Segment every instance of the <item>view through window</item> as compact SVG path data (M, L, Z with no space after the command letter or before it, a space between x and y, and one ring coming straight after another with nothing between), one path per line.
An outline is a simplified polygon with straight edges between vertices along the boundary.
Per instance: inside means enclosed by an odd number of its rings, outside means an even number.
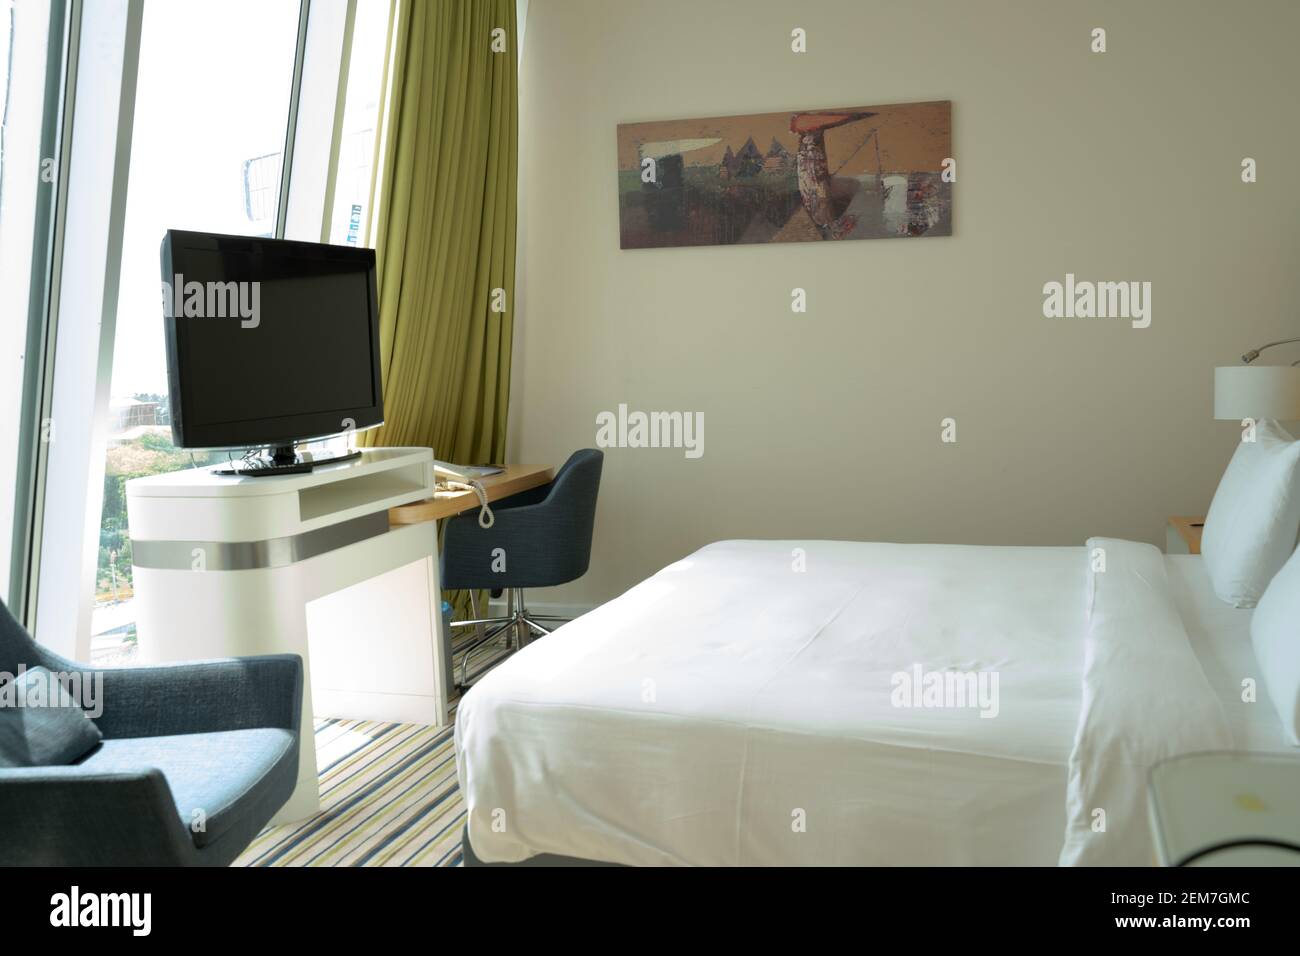
M334 244L365 245L365 225L369 214L371 175L376 142L386 37L388 3L384 0L358 0L350 57L350 64L330 225L329 241Z
M219 456L178 450L171 441L161 298L159 246L168 228L268 237L274 234L299 20L299 0L188 0L184 3L146 3L144 9L112 374L109 431L91 644L92 660L104 666L130 661L135 647L135 623L125 489L127 479L200 465ZM238 387L239 369L230 369L231 388Z

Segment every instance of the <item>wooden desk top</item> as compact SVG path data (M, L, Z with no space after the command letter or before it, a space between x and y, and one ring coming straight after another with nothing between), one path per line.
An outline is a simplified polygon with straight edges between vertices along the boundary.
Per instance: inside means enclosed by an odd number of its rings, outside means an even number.
M1201 553L1201 540L1205 520L1205 516L1170 516L1169 521L1188 546L1188 553L1195 555Z
M405 525L437 520L453 516L467 510L478 507L478 497L471 491L437 492L433 498L389 509L389 525ZM552 468L543 465L507 464L503 473L485 478L481 481L490 503L548 483L553 479Z

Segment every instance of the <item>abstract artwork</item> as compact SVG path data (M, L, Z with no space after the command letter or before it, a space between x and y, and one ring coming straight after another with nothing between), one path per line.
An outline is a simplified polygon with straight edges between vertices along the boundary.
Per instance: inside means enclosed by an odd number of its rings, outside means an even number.
M618 126L620 245L625 249L656 247L951 235L952 181L956 177L951 148L951 101L880 106L803 110L741 116L625 124Z

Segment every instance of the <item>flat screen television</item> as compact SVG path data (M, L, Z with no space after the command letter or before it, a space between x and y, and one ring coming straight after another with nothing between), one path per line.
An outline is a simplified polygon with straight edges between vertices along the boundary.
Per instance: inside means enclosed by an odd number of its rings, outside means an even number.
M161 245L165 333L173 442L180 448L270 448L272 462L283 465L295 462L294 444L383 423L375 259L373 250L314 243L169 230Z

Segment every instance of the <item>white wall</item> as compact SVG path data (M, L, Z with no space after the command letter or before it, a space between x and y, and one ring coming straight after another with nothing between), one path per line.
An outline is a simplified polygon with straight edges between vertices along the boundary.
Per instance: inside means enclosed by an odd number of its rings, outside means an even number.
M1300 332L1300 199L1288 165L1300 150L1293 98L1300 81L1300 5L1280 0L1235 4L1190 0L1063 4L1018 0L870 1L531 0L522 75L520 280L511 421L511 459L560 463L570 450L595 444L595 414L618 407L705 412L705 455L694 461L671 449L608 449L592 569L584 580L545 596L553 601L600 602L706 542L729 537L807 537L1014 544L1079 544L1091 533L1162 542L1166 515L1204 512L1238 433L1232 424L1211 420L1212 370L1253 345ZM625 122L932 100L953 100L953 150L958 163L953 238L619 251L615 126ZM1067 273L1096 280L1152 281L1153 323L1143 331L1116 320L1043 318L1042 285ZM1259 183L1242 184L1239 164L1246 155L1259 160ZM958 443L941 444L939 422L947 415L958 420ZM788 34L797 25L808 33L808 53L790 53ZM790 290L807 289L809 313L791 314ZM1108 53L1090 53L1090 30L1108 30Z

